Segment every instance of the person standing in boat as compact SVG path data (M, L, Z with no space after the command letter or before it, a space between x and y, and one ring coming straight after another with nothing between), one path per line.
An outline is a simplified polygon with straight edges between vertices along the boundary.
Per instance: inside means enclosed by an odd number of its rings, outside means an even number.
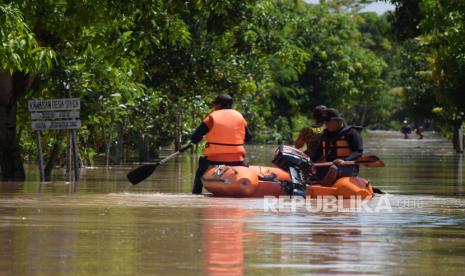
M321 135L324 129L324 119L326 112L327 107L323 105L317 105L313 110L312 116L315 123L311 126L302 128L299 135L294 144L295 148L299 149L306 145L306 150L303 152L310 156L314 150L315 151L319 143Z
M214 111L209 114L191 136L191 142L197 144L205 137L207 142L206 147L203 153L204 156L200 157L192 192L194 194L201 194L203 187L201 180L202 175L206 172L209 167L215 165L220 165L239 166L244 165L245 150L244 143L251 141L252 136L246 122L241 113L232 108L233 100L231 96L227 94L222 94L215 98L213 105Z
M357 176L359 171L359 165L344 165L345 161L353 161L362 156L363 150L363 143L360 133L361 127L350 126L346 126L343 119L339 114L337 110L333 108L328 108L324 119L325 129L322 134L320 142L316 150L311 156L311 160L326 162L332 162L333 166L323 167L317 167L316 176L321 180L321 184L327 186L331 185L339 178L347 176Z

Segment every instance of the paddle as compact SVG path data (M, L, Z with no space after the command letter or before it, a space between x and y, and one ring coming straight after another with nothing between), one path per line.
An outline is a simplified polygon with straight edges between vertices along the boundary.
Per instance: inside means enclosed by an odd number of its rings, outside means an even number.
M383 161L381 160L376 156L363 156L354 161L346 161L341 165L343 166L356 164L360 165L364 165L368 167L384 167L385 165ZM315 163L314 166L319 167L330 166L334 164L331 162L325 162L323 163ZM373 188L373 192L379 194L385 194L383 191L378 188L372 187Z
M363 165L369 167L384 167L385 165L383 161L381 160L376 156L363 156L354 161L344 161L344 165L343 163L342 166L355 165ZM324 162L322 163L314 163L313 165L316 167L322 167L334 165L333 164L332 162Z
M177 156L189 148L193 145L190 141L189 143L185 145L178 151L166 157L160 161L154 164L145 164L130 172L127 175L128 180L134 185L135 185L146 179L148 177L155 171L158 166L165 163L171 159Z

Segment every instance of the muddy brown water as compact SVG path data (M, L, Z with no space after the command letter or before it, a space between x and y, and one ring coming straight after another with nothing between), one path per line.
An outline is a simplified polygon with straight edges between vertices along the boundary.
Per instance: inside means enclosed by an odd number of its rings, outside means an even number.
M77 185L68 182L66 174L61 170L56 171L53 182L39 183L35 166L27 166L28 181L24 183L0 183L0 275L183 275L198 274L221 275L264 274L316 274L339 275L367 274L380 275L461 275L465 273L465 188L463 182L463 157L452 153L451 143L432 133L427 133L424 140L410 139L405 141L398 132L369 132L364 138L366 153L378 155L386 164L386 168L362 168L361 175L371 180L375 186L387 192L390 209L372 212L383 197L377 197L368 203L371 210L320 212L311 211L305 206L298 206L295 211L282 209L275 213L265 208L265 199L237 199L189 195L198 157L187 154L162 166L147 180L133 187L125 179L125 174L138 165L129 165L108 168L88 168L82 172L82 181ZM269 165L275 146L250 146L248 150L251 163Z

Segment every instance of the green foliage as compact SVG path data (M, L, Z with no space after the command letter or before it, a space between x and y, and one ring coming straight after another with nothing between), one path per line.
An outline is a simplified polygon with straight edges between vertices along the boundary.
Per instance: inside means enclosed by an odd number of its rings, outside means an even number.
M55 55L53 51L49 48L39 47L37 42L33 33L25 22L21 13L14 4L5 5L0 3L0 42L1 40L0 55L1 69L5 70L9 70L11 74L15 71L21 71L27 74L28 72L36 73L51 68Z
M94 158L122 139L127 152L157 151L159 147L171 144L175 134L175 118L178 113L182 114L183 139L188 139L191 132L210 111L213 98L220 93L229 93L235 97L235 107L244 114L254 135L254 143L291 142L299 128L310 122L308 118L314 106L323 104L340 109L350 123L387 129L399 117L413 94L407 93L405 82L420 87L422 78L415 71L420 67L415 58L405 58L403 49L414 50L393 41L390 36L391 23L383 16L359 12L361 7L371 1L326 1L319 5L311 5L299 0L200 1L144 0L116 1L24 0L15 2L18 9L6 6L18 20L1 30L21 43L21 35L33 39L25 42L31 50L20 52L18 46L14 47L22 62L16 65L10 53L6 68L20 71L29 63L36 64L28 70L37 72L42 61L29 62L44 52L55 53L49 61L50 71L39 74L33 92L20 102L18 117L19 127L23 128L22 145L28 147L31 138L25 102L28 98L81 97L83 127L80 133L81 153L88 164L92 164ZM61 140L56 136L64 134L50 132L50 139ZM0 55L12 52L2 49ZM45 48L38 47L33 37ZM426 95L432 90L425 86Z
M415 113L431 118L435 118L444 125L452 126L456 114L465 110L465 97L463 93L465 86L465 50L463 46L465 42L465 2L453 0L440 1L436 0L418 0L414 1L398 0L391 1L396 5L396 12L392 17L393 23L399 32L397 36L405 42L405 51L410 54L404 57L405 78L407 75L407 98L411 99L416 107Z
M465 88L465 77L463 73L465 69L465 50L463 46L465 43L465 3L462 1L450 0L446 1L428 0L421 1L421 9L424 15L424 18L420 25L423 32L421 40L429 50L429 54L427 58L431 72L431 78L436 88L436 95L440 103L446 106L451 107L454 111L458 110L462 111L465 110L465 96L463 92Z

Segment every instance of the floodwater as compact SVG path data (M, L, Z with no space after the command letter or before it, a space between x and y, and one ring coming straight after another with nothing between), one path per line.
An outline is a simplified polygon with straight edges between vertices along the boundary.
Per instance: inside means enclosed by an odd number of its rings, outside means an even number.
M0 275L181 275L306 274L347 275L360 274L383 275L465 275L465 188L463 182L463 157L452 153L451 143L432 133L427 133L424 140L411 139L405 140L397 132L369 132L365 138L366 153L379 156L386 164L386 168L361 168L361 176L368 178L377 187L388 193L387 198L378 196L366 204L367 208L351 211L311 211L303 205L274 212L265 206L265 199L233 199L189 194L197 157L187 154L158 168L150 178L134 187L125 180L125 174L138 165L104 168L89 168L82 172L82 180L77 186L69 182L65 172L58 170L54 177L57 181L39 184L35 167L28 167L28 181L24 183L0 183ZM270 159L275 146L252 146L248 148L251 164L271 165ZM376 210L377 205L386 207Z

